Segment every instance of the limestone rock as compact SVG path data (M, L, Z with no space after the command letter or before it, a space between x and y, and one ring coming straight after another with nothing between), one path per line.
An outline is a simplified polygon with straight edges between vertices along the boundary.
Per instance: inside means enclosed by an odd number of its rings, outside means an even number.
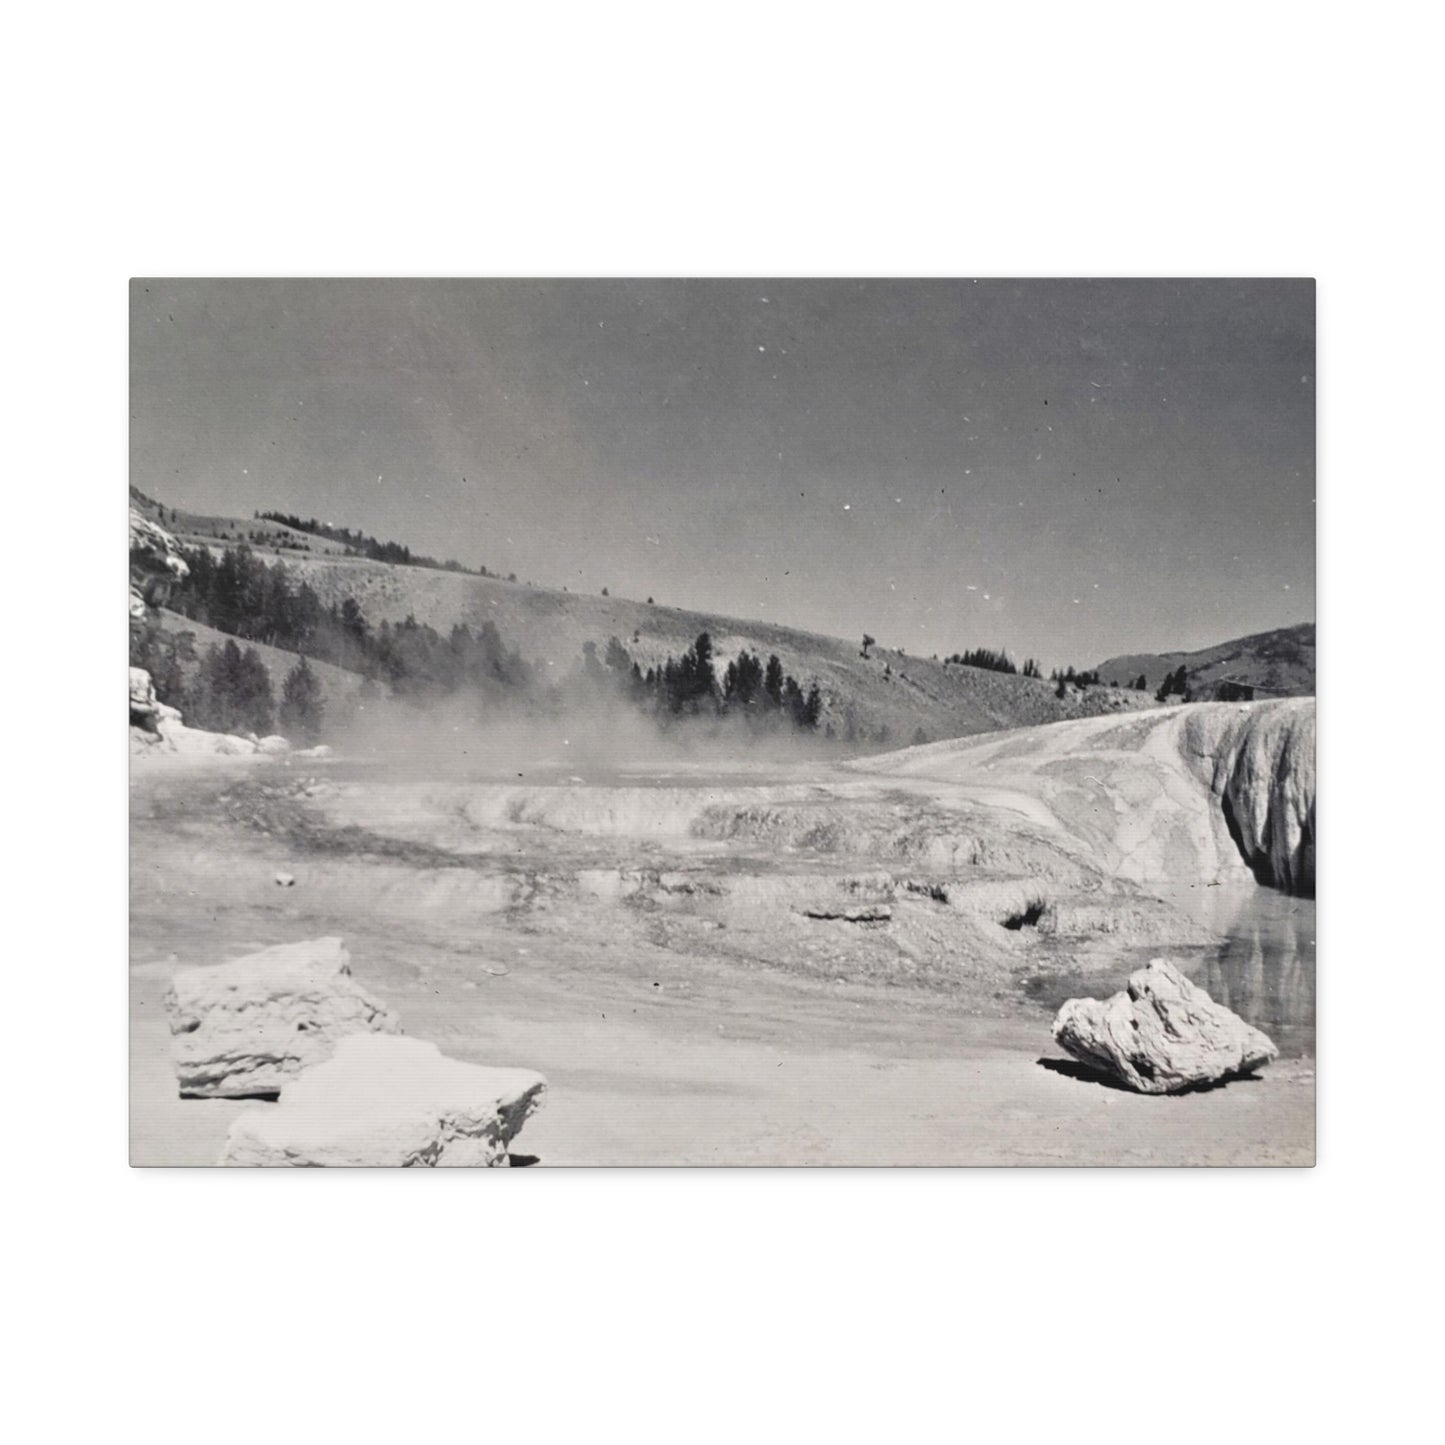
M138 620L145 618L147 606L161 606L168 600L171 587L189 574L189 568L174 537L133 507L129 511L130 572L130 616Z
M257 746L248 738L186 727L178 721L161 724L160 735L165 751L190 756L251 756L257 753Z
M1221 705L1191 709L1185 721L1181 748L1215 795L1236 846L1258 881L1293 894L1314 897L1315 887L1316 786L1316 711L1314 698L1279 700L1253 706Z
M820 906L804 908L803 912L806 917L817 920L833 920L857 923L879 922L891 920L893 911L889 904L866 904L861 906L841 907Z
M143 669L132 666L129 670L129 709L131 748L132 753L173 753L194 756L245 756L259 753L278 755L289 750L287 740L279 736L265 738L241 737L185 727L179 710L157 699L151 675Z
M276 1106L247 1111L233 1122L219 1162L230 1166L481 1167L508 1164L507 1145L542 1100L546 1079L532 1071L481 1067L443 1056L434 1044L410 1038L361 1033L339 1041L332 1059L309 1069L286 1085Z
M129 705L130 725L152 733L157 733L161 707L156 697L151 676L146 670L136 667L129 667Z
M1054 1040L1076 1059L1115 1078L1139 1092L1154 1094L1177 1092L1248 1072L1275 1059L1278 1049L1268 1037L1213 1000L1164 959L1157 959L1131 976L1126 989L1106 1000L1070 999L1062 1005L1052 1027Z
M850 772L896 777L909 787L936 782L949 784L981 809L990 830L977 839L942 839L915 858L938 872L962 873L959 863L1000 862L1005 870L1067 881L1056 860L1020 870L1021 818L1048 832L1083 863L1130 882L1243 883L1252 873L1257 881L1303 896L1314 896L1315 808L1315 699L1287 698L1255 702L1187 704L963 738L842 764ZM993 842L1003 814L1008 818L1008 844Z
M166 998L174 1062L182 1095L200 1097L244 1097L277 1092L305 1068L329 1058L341 1037L364 1032L400 1033L400 1022L389 1009L366 993L351 976L349 956L340 938L329 937L272 948L219 966L190 968L177 973Z

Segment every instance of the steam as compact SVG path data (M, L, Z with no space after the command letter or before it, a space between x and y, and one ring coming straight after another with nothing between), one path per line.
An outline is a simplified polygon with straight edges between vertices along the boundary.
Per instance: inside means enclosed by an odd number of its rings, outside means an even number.
M817 734L801 733L785 725L776 729L757 726L737 715L655 718L622 698L598 692L567 698L560 691L544 700L498 702L473 693L424 702L392 697L359 701L352 715L325 738L339 757L379 766L397 777L416 780L493 779L500 781L576 780L594 784L618 776L704 768L741 771L808 760L841 759L848 752Z

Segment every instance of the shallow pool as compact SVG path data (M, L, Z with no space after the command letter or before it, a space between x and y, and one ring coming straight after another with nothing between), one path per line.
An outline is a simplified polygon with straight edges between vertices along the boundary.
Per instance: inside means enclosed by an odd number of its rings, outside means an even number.
M1212 997L1272 1037L1284 1058L1315 1055L1315 900L1291 897L1264 887L1180 887L1160 894L1223 935L1223 941L1213 948L1168 949L1168 956ZM1129 975L1159 949L1121 953L1118 968L1084 973L1053 973L1028 980L1028 994L1052 1010L1070 997L1105 997L1123 987Z

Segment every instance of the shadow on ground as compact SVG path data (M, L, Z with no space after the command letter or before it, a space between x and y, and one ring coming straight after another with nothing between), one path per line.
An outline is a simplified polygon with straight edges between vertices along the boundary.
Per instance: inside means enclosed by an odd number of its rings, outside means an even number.
M1129 1093L1141 1093L1111 1075L1074 1060L1044 1057L1035 1061L1046 1070L1088 1083ZM1219 1080L1199 1084L1164 1095L1155 1095L1151 1097L1169 1097L1183 1094L1211 1092L1222 1089L1232 1083L1259 1083L1263 1081L1257 1072L1227 1075Z

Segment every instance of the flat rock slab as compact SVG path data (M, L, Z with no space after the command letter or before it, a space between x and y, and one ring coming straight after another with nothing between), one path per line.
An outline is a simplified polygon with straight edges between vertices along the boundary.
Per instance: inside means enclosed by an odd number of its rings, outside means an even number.
M305 1071L285 1087L276 1106L248 1111L233 1122L219 1162L227 1166L438 1167L486 1167L508 1164L507 1145L541 1101L547 1084L542 1075L526 1070L481 1067L446 1057L429 1041L377 1034L358 1034L339 1041L332 1059Z
M1140 1092L1152 1094L1179 1092L1250 1072L1276 1058L1278 1049L1266 1035L1214 1001L1164 959L1157 959L1131 976L1126 989L1106 1000L1074 999L1064 1002L1053 1024L1053 1039L1075 1058Z
M351 976L349 956L340 938L328 937L271 948L219 966L190 968L177 973L166 996L173 1060L183 1097L235 1098L277 1093L303 1070L329 1058L341 1038L360 1033L400 1033L398 1017L366 992Z

